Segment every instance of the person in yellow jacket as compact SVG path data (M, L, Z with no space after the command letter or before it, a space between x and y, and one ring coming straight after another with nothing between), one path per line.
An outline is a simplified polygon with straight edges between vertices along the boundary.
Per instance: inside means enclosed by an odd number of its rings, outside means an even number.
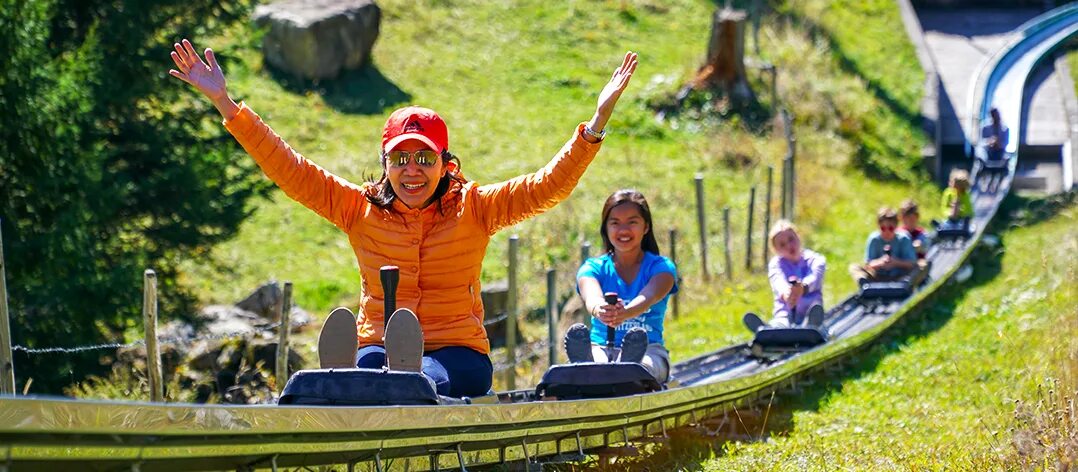
M973 216L973 208L970 193L970 177L968 171L961 169L954 169L950 174L948 188L943 192L941 200L941 209L948 219L953 220L967 220Z
M483 323L484 311L480 296L480 269L490 237L501 229L548 210L569 196L600 147L611 113L637 67L637 55L628 51L599 95L593 118L576 126L571 137L549 163L538 171L495 184L481 185L464 178L459 161L450 151L446 124L432 109L408 107L393 111L384 126L380 158L384 173L378 181L357 185L340 178L293 151L247 104L234 102L227 93L225 77L211 49L206 48L204 60L186 38L170 54L177 67L168 73L194 87L212 102L224 118L224 126L265 172L288 196L318 213L346 233L359 263L363 292L358 319L338 308L327 320L318 344L322 368L364 367L377 368L385 363L393 370L423 371L435 384L439 394L457 397L481 395L490 389L492 377L489 342ZM377 280L380 266L399 265L398 306L417 314L410 320L391 317L388 328L383 328L383 291ZM355 325L355 331L340 328Z

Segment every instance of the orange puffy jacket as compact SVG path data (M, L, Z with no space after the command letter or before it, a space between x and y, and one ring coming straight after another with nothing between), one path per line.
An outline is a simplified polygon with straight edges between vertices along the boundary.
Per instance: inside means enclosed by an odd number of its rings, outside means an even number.
M395 200L391 210L379 208L367 201L366 194L375 190L368 184L358 186L328 172L295 152L243 103L238 115L223 124L263 170L287 195L321 215L346 233L358 260L362 279L362 297L357 330L360 345L383 344L383 293L378 276L381 265L396 265L400 267L398 306L410 308L417 314L424 332L425 349L429 351L448 346L465 346L485 354L489 353L489 343L483 323L484 311L480 295L480 270L487 246L494 232L549 209L568 197L601 145L582 139L583 124L578 125L576 133L543 169L501 183L481 186L472 182L454 183L442 198L442 212L433 204L421 209L411 209Z

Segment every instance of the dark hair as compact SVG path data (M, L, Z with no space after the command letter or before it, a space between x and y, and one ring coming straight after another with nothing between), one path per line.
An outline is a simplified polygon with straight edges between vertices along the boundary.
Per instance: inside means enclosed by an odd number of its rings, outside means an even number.
M898 218L898 215L894 209L890 207L884 207L880 208L877 213L877 222L889 221L893 221L897 222Z
M606 200L602 212L602 217L600 225L600 233L606 252L613 253L614 249L607 233L606 223L613 208L623 203L631 203L637 206L648 228L641 243L642 250L658 255L660 254L658 244L654 234L654 230L650 208L644 196L638 191L631 189L623 189L615 192Z
M382 209L390 209L394 200L398 198L388 180L388 173L385 167L385 153L380 157L383 167L383 172L381 178L375 182L372 177L367 180L374 185L373 191L368 191L366 197L370 203ZM460 164L459 158L445 149L441 155L443 166L447 166L451 162L457 162L457 172L446 172L440 179L434 193L431 198L438 206L439 213L442 213L441 199L446 193L453 181L463 184L466 180L459 174Z
M911 199L906 199L901 205L898 213L902 216L906 216L911 214L915 215L919 215L919 209L918 205L915 201Z

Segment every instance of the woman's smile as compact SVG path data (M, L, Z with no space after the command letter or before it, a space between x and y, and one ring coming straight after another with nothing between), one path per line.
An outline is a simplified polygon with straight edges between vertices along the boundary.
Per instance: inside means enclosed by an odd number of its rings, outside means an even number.
M606 224L611 243L618 251L632 251L640 249L641 239L648 230L648 226L637 204L620 204L615 206L610 210Z
M421 208L430 202L436 190L436 185L431 185L431 182L436 182L445 174L445 167L440 158L431 166L418 165L414 159L410 159L404 166L386 164L387 175L391 185L402 203L411 208ZM418 140L407 140L398 144L394 149L402 151L411 152L429 148L426 144Z

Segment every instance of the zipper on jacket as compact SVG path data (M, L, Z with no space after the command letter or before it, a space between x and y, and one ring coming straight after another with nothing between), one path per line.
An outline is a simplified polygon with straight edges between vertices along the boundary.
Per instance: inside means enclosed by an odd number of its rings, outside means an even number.
M473 283L469 283L468 288L472 303L470 310L470 314L476 321L480 326L483 326L483 320L478 313L474 309L476 302L476 298L474 281Z

